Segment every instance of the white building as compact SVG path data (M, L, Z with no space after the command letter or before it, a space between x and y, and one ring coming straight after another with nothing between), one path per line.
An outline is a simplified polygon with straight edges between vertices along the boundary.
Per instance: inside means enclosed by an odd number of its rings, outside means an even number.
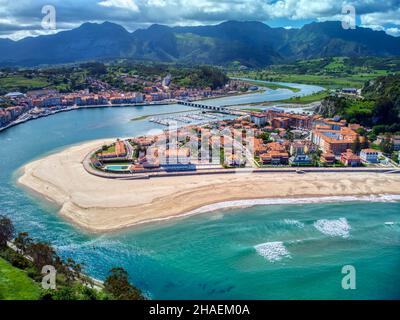
M258 126L258 127L265 126L267 122L267 118L265 114L251 114L250 119L251 117L251 122L252 122Z
M18 92L11 92L5 95L6 98L11 98L13 99L18 98L25 97L25 94Z
M379 161L378 156L379 158L379 153L377 150L371 149L362 149L360 153L360 157L362 161L370 163L378 163Z

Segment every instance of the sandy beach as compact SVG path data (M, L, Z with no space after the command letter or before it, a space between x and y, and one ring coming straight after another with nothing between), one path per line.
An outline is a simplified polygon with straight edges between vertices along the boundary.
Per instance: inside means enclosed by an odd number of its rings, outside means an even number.
M93 233L104 233L137 225L186 215L201 207L226 201L233 201L245 199L315 197L330 196L400 194L400 175L376 173L309 173L302 175L294 173L264 173L207 175L159 178L144 180L117 180L100 178L86 172L82 164L84 157L97 147L109 141L97 140L73 147L30 163L23 167L22 174L18 180L19 184L58 204L62 216L81 228Z

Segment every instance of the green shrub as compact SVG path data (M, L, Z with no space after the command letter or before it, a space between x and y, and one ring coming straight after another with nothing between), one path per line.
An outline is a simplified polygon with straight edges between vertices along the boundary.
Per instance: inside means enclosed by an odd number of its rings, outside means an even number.
M29 260L28 260L22 256L17 254L14 255L13 254L10 261L13 266L23 270L27 269L31 264L30 264Z

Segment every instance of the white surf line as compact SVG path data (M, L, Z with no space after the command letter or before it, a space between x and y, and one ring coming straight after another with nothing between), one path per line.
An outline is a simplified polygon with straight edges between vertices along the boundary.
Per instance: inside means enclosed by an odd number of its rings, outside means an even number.
M369 202L387 202L400 201L400 195L380 194L382 195L360 196L336 196L314 197L290 198L273 198L253 199L230 201L221 202L214 204L204 206L194 210L186 215L195 214L210 212L223 209L236 208L242 208L255 206L262 205L273 205L296 204L330 203L339 202L349 202L356 201L360 202L364 201Z

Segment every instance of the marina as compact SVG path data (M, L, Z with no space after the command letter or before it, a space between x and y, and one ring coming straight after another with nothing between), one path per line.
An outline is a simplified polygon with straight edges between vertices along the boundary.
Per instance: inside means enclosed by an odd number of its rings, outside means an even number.
M175 126L190 125L194 124L198 125L210 123L227 119L231 119L234 117L225 114L217 113L195 112L189 112L185 113L164 116L154 117L149 118L148 121L154 123L165 126Z

